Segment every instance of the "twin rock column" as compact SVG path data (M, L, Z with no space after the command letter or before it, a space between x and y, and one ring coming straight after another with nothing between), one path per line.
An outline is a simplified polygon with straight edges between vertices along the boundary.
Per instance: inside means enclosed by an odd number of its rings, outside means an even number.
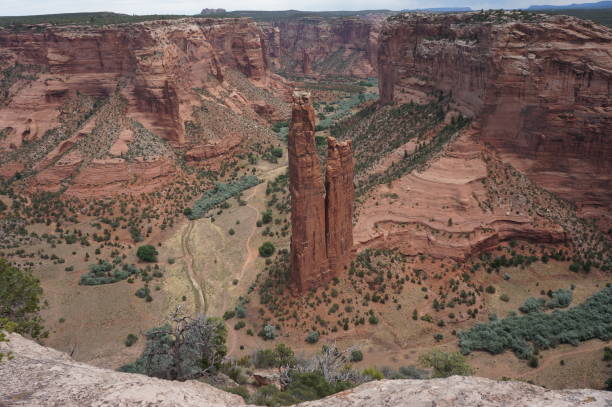
M288 137L289 165L289 184L292 208L291 215L292 232L291 239L291 283L298 291L302 292L319 287L350 267L353 240L352 233L352 223L354 192L353 176L354 168L350 141L340 142L329 136L326 169L325 186L315 144L315 114L312 106L310 93L304 92L294 92L291 125Z

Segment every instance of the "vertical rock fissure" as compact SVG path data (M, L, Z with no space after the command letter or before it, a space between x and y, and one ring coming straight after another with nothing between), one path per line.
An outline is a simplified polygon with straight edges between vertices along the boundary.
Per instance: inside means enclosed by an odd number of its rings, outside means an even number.
M291 126L288 139L289 161L289 185L292 205L291 218L292 229L291 242L291 266L290 277L292 286L300 292L319 287L350 266L352 243L352 211L354 196L353 173L353 161L350 141L340 142L330 137L328 141L328 156L326 171L325 187L315 144L315 116L310 94L306 92L294 92Z

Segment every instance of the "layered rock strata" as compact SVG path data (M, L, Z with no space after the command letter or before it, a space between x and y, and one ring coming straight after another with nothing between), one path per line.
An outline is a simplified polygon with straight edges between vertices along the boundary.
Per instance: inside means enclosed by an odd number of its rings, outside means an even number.
M308 17L259 23L266 35L268 45L267 50L269 60L274 69L291 74L316 76L325 75L361 77L376 77L378 42L378 32L386 15L382 14L373 14L360 17L333 18L315 17Z
M612 145L608 140L612 130L611 84L612 80L612 31L608 28L575 18L559 16L525 15L510 11L441 15L408 14L390 18L381 31L379 55L379 83L382 102L422 102L439 96L441 92L451 97L455 108L479 121L482 140L495 148L503 158L539 184L581 206L587 206L602 213L608 212L612 198Z
M309 93L301 92L295 92L293 96L293 104L291 126L288 138L289 184L292 205L291 216L292 233L291 238L291 279L298 289L303 291L317 286L320 282L328 277L327 251L326 247L324 186L320 163L317 155L314 138L315 128L315 116Z
M289 182L292 206L291 217L292 228L291 245L291 282L300 291L316 288L348 268L350 264L353 243L352 232L352 220L354 195L353 174L354 166L351 149L351 142L338 142L333 138L328 138L328 157L326 168L325 189L315 145L315 117L310 94L305 92L294 92L291 127L288 138L289 146Z
M331 275L337 275L349 268L351 260L351 250L353 246L353 227L352 222L355 191L353 179L354 167L351 145L351 141L338 142L335 138L329 136L326 169L326 178L325 217L327 253Z
M289 106L271 93L283 95L288 89L282 79L270 72L263 31L252 20L245 18L216 19L206 18L189 18L177 20L98 26L61 26L43 25L0 28L0 151L7 152L0 160L0 173L8 178L23 170L44 174L33 179L34 187L50 190L60 190L60 182L80 174L74 183L65 182L69 193L97 194L102 190L111 193L128 180L142 179L142 190L150 190L156 183L167 182L176 169L176 153L192 164L208 165L233 154L246 136L253 137L269 132L269 121L286 119ZM109 186L99 182L109 173ZM34 168L29 164L41 162ZM114 173L126 174L118 178Z

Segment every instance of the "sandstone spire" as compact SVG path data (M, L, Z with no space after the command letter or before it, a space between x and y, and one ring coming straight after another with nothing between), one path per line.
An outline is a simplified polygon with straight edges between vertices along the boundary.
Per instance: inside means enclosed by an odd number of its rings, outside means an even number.
M352 243L352 211L354 196L353 173L354 166L350 141L338 142L333 138L328 138L328 157L326 169L325 194L320 164L315 147L315 117L311 102L310 94L305 92L294 92L291 127L288 138L289 150L289 172L292 209L291 216L292 229L291 244L291 282L300 292L320 286L350 266Z
M289 185L292 205L291 218L292 229L291 244L291 280L298 290L303 291L319 286L321 279L325 279L328 273L328 268L326 251L325 226L324 188L320 164L317 156L314 137L315 129L315 115L312 107L310 94L305 92L294 92L291 126L288 138L289 164Z
M333 137L329 137L326 170L326 198L325 202L326 212L326 232L327 254L331 276L336 276L349 268L351 260L351 251L353 244L352 227L353 205L355 190L353 180L354 165L351 148L351 141L339 142Z

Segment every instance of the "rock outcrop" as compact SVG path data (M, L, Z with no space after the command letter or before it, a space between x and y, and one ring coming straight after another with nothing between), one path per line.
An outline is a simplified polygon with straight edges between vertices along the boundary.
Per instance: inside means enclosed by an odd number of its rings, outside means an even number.
M502 157L542 186L578 204L608 211L612 200L610 184L612 180L612 145L608 139L612 131L612 115L610 87L612 83L612 32L609 28L576 18L490 11L482 13L469 13L450 15L430 15L408 14L391 17L381 31L379 55L379 83L382 102L426 101L436 97L441 92L451 96L456 109L478 120L483 141L495 147Z
M338 142L335 138L329 137L326 170L326 195L325 199L326 217L326 236L327 254L331 275L336 276L349 268L351 261L351 252L353 245L353 204L355 193L353 178L354 172L354 165L351 147L351 141Z
M169 180L175 168L168 172L167 166L175 167L176 154L184 154L192 165L208 165L211 158L226 157L235 151L235 139L269 130L269 121L288 116L288 106L269 91L283 96L288 89L281 78L270 72L263 31L249 18L187 18L186 19L99 26L61 26L43 25L2 28L0 34L0 150L7 153L0 161L4 174L12 176L17 162L46 164L25 170L48 173L33 181L43 189L59 190L60 186L53 178L65 179L81 172L77 185L67 189L96 192L100 181L84 179L83 174L94 173L103 178L102 171L121 172L143 180L143 186L147 189L149 175L139 176L140 168L150 169L156 167ZM80 163L72 168L58 164L64 156L78 150ZM92 160L105 160L104 167L89 166Z
M378 33L384 19L385 14L373 14L360 17L333 18L315 17L307 17L259 23L266 35L268 40L267 52L272 65L277 70L291 74L316 76L325 75L363 77L376 77L378 42Z
M289 150L289 185L292 205L291 218L292 229L291 242L291 282L300 291L316 288L348 268L351 260L351 250L353 245L352 230L352 220L354 195L353 172L354 167L351 149L351 142L338 142L333 138L328 138L328 158L326 168L325 188L315 145L315 116L310 94L306 92L295 92L290 130L288 138Z
M68 355L39 345L13 333L8 344L0 344L0 348L12 350L13 359L0 363L0 406L127 406L194 407L199 406L222 407L246 407L241 397L220 390L199 381L172 382L136 374L121 373L88 365L74 361ZM454 376L446 379L420 380L388 380L374 381L323 399L299 404L302 407L387 407L442 406L465 407L479 406L486 407L500 406L513 407L567 407L574 406L603 407L612 404L612 393L593 390L551 390L521 382L502 381L498 382L484 378Z
M291 239L291 281L302 291L318 286L322 280L327 279L328 271L326 248L324 186L320 163L317 155L314 138L315 128L315 116L311 100L310 94L305 92L295 92L293 98L293 106L290 130L288 137L289 185L292 206L291 215L292 234Z

